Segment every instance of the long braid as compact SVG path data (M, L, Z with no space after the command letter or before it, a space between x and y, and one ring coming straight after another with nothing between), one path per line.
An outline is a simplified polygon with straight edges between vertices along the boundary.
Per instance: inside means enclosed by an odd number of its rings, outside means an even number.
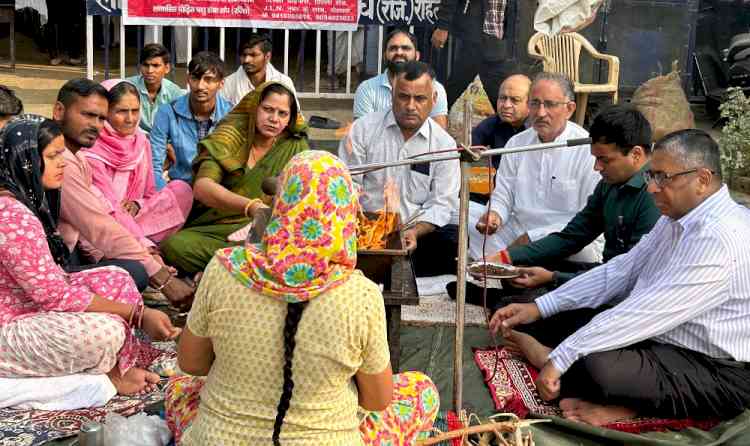
M284 418L289 408L294 386L294 382L292 376L292 365L295 347L296 343L295 338L302 313L308 302L300 302L287 304L287 312L284 329L284 341L285 361L283 369L283 387L282 392L277 409L277 415L275 420L272 439L274 446L280 446L279 437Z

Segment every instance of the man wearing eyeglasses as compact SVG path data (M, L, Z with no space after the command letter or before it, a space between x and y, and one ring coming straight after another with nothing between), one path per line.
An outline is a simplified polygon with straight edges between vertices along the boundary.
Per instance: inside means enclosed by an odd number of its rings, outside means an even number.
M570 148L503 155L495 179L495 187L485 212L470 232L470 256L476 259L495 254L509 246L525 245L563 228L586 203L588 197L594 190L600 178L594 170L594 159L590 154L590 145L583 145ZM529 103L531 127L513 137L505 144L508 148L588 137L588 132L569 120L576 108L572 83L564 75L556 73L541 73L536 76L532 85ZM598 239L570 259L585 262L601 262L603 240Z
M654 145L650 168L645 173L650 193L662 215L650 233L628 252L576 278L529 304L510 304L494 313L490 326L516 345L531 363L542 370L535 382L542 398L548 401L560 398L564 417L598 426L634 417L727 419L741 414L750 403L750 273L750 211L733 200L722 180L719 146L705 131L690 129L670 133Z
M590 130L592 140L591 153L595 159L594 170L600 173L602 178L585 206L564 228L528 245L511 247L490 260L502 261L503 257L516 265L535 265L521 269L522 276L512 281L514 285L524 288L534 288L542 286L556 287L598 264L577 264L563 260L582 249L603 233L605 240L603 258L604 262L628 251L646 234L652 229L661 215L648 191L644 173L648 167L652 136L650 123L635 107L614 105L603 110L593 121Z

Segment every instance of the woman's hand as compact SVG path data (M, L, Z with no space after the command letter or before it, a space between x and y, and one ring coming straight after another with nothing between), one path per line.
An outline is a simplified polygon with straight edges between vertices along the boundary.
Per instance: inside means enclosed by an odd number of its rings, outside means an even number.
M254 219L258 212L259 212L264 209L270 209L270 207L264 203L265 202L258 200L260 201L256 201L250 206L249 213L249 217L251 217Z
M181 329L173 326L168 316L163 312L149 308L144 308L142 324L142 328L153 340L169 340L174 339L180 334Z

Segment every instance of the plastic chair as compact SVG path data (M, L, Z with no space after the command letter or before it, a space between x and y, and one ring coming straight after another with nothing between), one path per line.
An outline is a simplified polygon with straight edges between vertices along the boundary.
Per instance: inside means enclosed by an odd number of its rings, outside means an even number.
M600 53L594 48L586 38L577 33L571 32L552 37L539 33L532 36L528 43L528 52L531 57L542 61L544 72L556 72L566 74L574 85L577 106L575 120L581 126L584 121L588 98L590 93L611 93L613 97L613 103L617 103L618 99L619 68L620 64L618 57ZM608 62L608 77L606 83L598 84L586 84L580 82L579 74L580 56L582 47L595 59L603 60Z

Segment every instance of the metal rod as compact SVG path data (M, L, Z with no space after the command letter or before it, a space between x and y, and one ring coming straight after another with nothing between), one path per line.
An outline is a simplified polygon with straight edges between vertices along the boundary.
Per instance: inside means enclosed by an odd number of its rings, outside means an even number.
M356 174L357 171L367 171L390 167L419 164L442 161L453 160L457 159L461 156L457 154L450 154L435 157L421 158L413 158L398 160L390 162L374 163L366 164L357 166L353 166L349 169L352 174Z
M479 155L483 158L490 156L539 150L572 147L580 145L589 144L591 140L585 139L579 139L559 142L545 143L509 148L493 148L481 151ZM368 171L383 168L426 163L459 159L460 155L457 153L445 155L428 157L428 156L417 158L411 158L387 162L365 164L351 167L349 169L352 174L362 171Z
M465 157L460 163L461 181L459 200L459 224L457 278L456 303L456 327L454 345L453 386L453 408L456 413L461 413L463 398L463 352L465 320L466 274L466 269L468 253L468 220L469 198L469 182L471 162ZM466 101L464 112L464 143L466 147L471 146L471 130L472 104Z
M93 34L94 36L93 27L93 16L87 15L86 18L86 43L87 65L87 78L93 80L94 76L94 51Z
M104 58L104 79L108 80L110 76L110 16L102 16L103 25L106 31L103 34Z
M284 50L283 67L284 67L283 71L285 75L288 75L289 70L289 29L285 29L284 32Z
M348 48L347 57L346 82L346 94L350 93L351 87L351 76L352 54L353 35L352 31L347 31L347 50Z
M315 79L314 90L316 94L320 94L320 72L321 66L320 62L321 54L321 40L322 38L321 29L316 30L315 53L316 54L315 61Z
M126 78L126 48L125 27L124 20L121 15L119 22L119 29L116 31L119 33L120 39L120 78Z
M220 45L219 52L219 56L224 62L226 59L226 28L224 27L220 27L220 34L219 39Z

